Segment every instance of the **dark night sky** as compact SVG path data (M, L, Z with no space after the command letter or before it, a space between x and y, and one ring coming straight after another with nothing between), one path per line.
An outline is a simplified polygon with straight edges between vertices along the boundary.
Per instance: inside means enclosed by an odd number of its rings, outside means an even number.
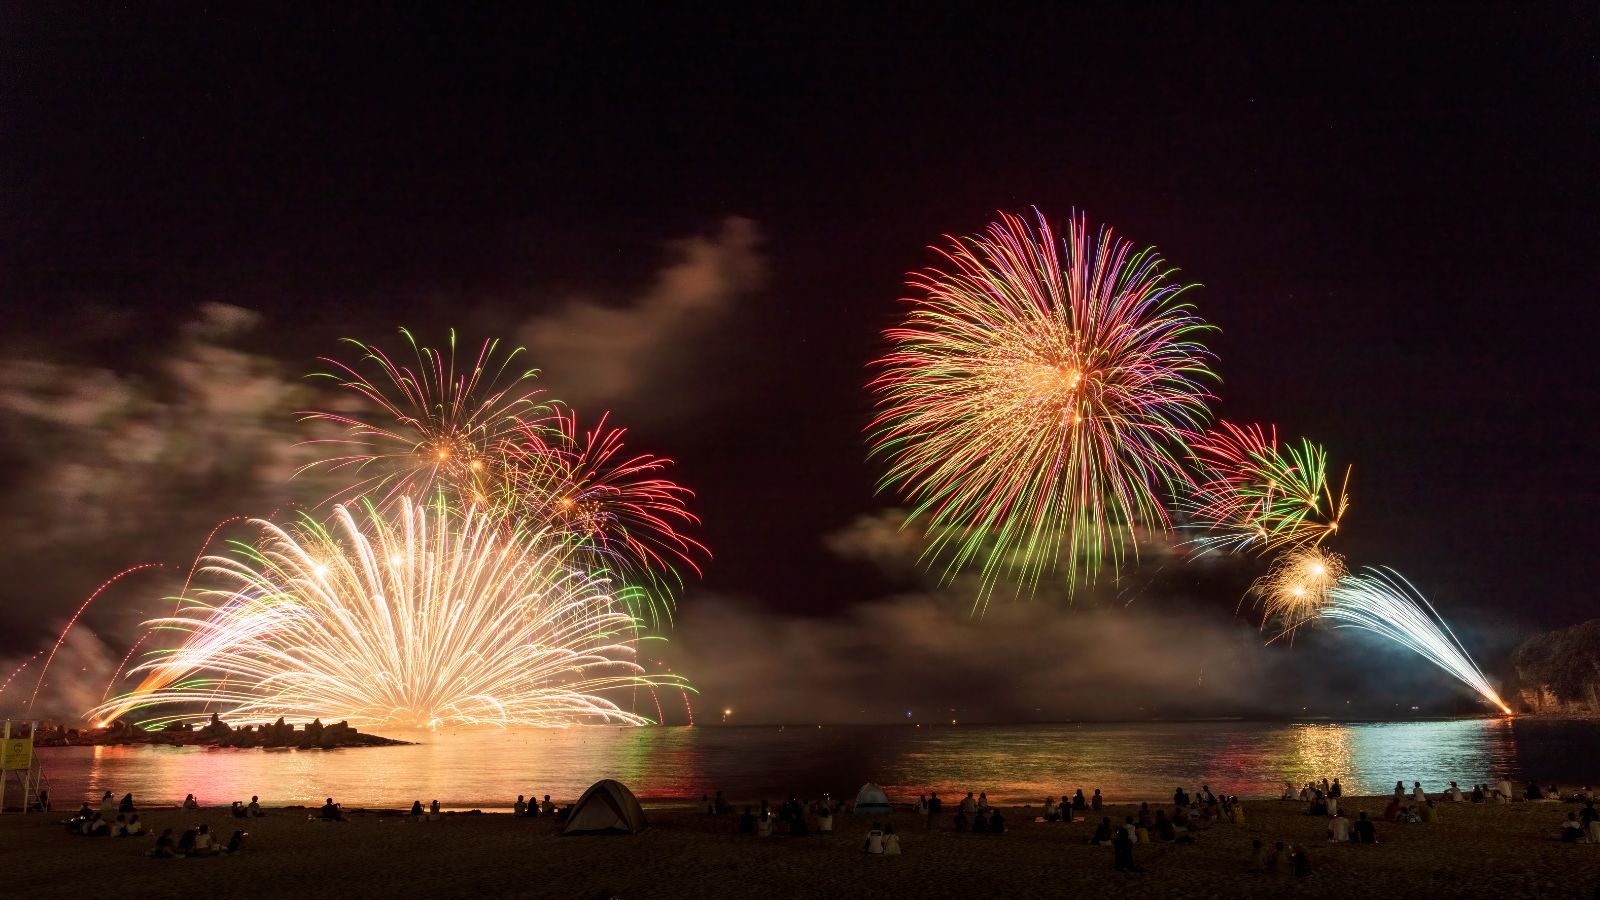
M375 5L316 15L219 9L7 4L0 20L0 284L7 351L135 369L207 300L255 308L267 322L252 348L303 372L342 335L384 340L402 323L427 334L454 324L477 336L553 310L576 293L621 304L668 262L668 241L715 232L726 216L751 218L762 233L767 282L681 350L693 391L719 386L686 412L647 392L618 404L639 411L634 443L677 458L715 555L700 589L776 612L835 613L889 589L870 569L831 557L822 537L883 506L863 445L866 367L898 313L904 272L933 262L926 245L1035 204L1059 221L1076 208L1161 251L1205 288L1192 296L1220 334L1221 414L1316 437L1356 470L1343 550L1356 562L1394 564L1467 624L1546 628L1600 615L1586 567L1594 533L1595 376L1600 38L1592 5L1503 8L1277 5L1264 12L1091 6L1005 15L977 6L910 17L796 21L773 16L492 14L406 14Z

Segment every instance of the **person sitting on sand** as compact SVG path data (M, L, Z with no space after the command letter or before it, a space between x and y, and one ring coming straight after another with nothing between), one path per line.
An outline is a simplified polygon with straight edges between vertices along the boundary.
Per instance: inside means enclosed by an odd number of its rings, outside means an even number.
M194 845L190 856L209 856L217 854L219 850L209 830L209 825L201 824L195 838Z
M1485 793L1482 785L1475 784L1471 793L1471 802L1476 803L1483 803L1485 798Z
M1362 844L1377 844L1377 835L1374 823L1369 818L1366 812L1362 811L1353 827L1356 841Z
M178 856L185 857L192 855L198 834L197 828L190 828L183 833L179 838L175 849Z
M1111 821L1109 817L1103 817L1101 823L1096 828L1089 842L1098 846L1110 846L1113 839Z
M1569 811L1565 820L1562 824L1560 835L1560 840L1569 843L1578 843L1585 835L1585 829L1578 817L1576 812Z
M986 792L980 792L978 797L977 806L978 810L987 813L991 808L987 799Z
M85 824L83 832L85 836L97 837L108 836L110 833L110 821L97 812L92 817L90 821Z
M1286 780L1284 783L1284 793L1280 796L1280 800L1292 801L1296 799L1297 795L1292 783Z
M551 800L550 795L545 794L540 805L540 814L548 816L553 815L555 811L555 807Z
M884 853L884 834L881 823L875 821L872 824L865 841L864 852L871 854L880 855Z
M253 818L265 817L266 815L261 806L257 795L252 795L252 798L247 808L248 815Z
M248 814L243 804L239 801L232 801L230 809L230 813L233 818L241 819L246 818Z
M1284 863L1286 858L1286 853L1284 841L1276 841L1274 849L1267 857L1265 868L1266 873L1272 875L1276 875Z
M527 813L527 805L524 795L519 795L515 802L513 813L514 817L525 817Z
M146 832L137 812L130 817L125 830L124 835L129 837L140 836Z
M438 799L433 799L430 804L427 817L429 821L436 821L440 820L440 805Z
M131 792L124 795L118 806L118 812L125 814L132 814L135 810L135 804L133 796Z
M1081 789L1077 789L1074 794L1072 801L1072 809L1076 812L1082 812L1087 811L1088 805Z
M976 834L988 833L988 819L985 813L980 809L974 816L971 825L971 831Z
M1544 799L1544 794L1540 786L1536 780L1529 783L1524 795L1525 799L1529 801L1536 801Z
M964 809L958 808L957 812L954 818L953 823L956 831L964 833L968 830L969 821L966 813Z
M1066 795L1061 795L1058 810L1062 822L1070 824L1073 820L1070 798Z
M1005 830L1005 820L1000 810L997 808L992 811L990 818L990 833L994 835L1004 834Z
M757 833L758 837L770 837L772 830L773 818L769 812L764 812L759 818L757 822Z
M833 810L829 804L825 803L820 806L816 816L818 832L824 834L831 833L833 829L834 819Z
M1133 857L1133 842L1125 832L1118 830L1111 843L1113 850L1113 865L1114 871L1136 872L1140 870Z
M425 817L425 811L419 799L415 799L408 815L415 821L422 821Z
M1413 787L1411 795L1413 801L1419 804L1426 802L1427 798L1426 794L1420 784L1420 782L1414 781Z
M51 803L48 790L39 790L33 806L34 811L45 813L51 812Z
M1386 806L1383 813L1383 818L1387 821L1393 822L1398 821L1401 808L1401 802L1399 798L1392 798Z
M901 855L901 848L899 836L894 831L892 824L886 824L884 827L883 839L883 855Z
M331 797L325 799L325 804L320 811L320 819L324 821L344 821L344 817L339 807L333 801Z
M1340 843L1349 842L1351 837L1351 821L1341 813L1335 815L1330 821L1327 831L1329 842Z
M1102 809L1104 802L1100 789L1096 787L1090 800L1090 806L1093 811L1099 811Z
M756 818L751 807L747 805L740 817L738 829L741 834L754 834L756 830Z
M194 810L198 809L198 804L193 794L187 794L185 800L183 801L182 808L186 810Z
M104 793L100 803L100 812L102 816L108 820L116 814L117 808L116 801L111 791L107 790Z
M1500 799L1496 802L1510 802L1514 795L1514 789L1511 781L1507 775L1501 779L1497 785L1496 792Z
M110 828L109 836L114 837L125 837L127 827L125 815L119 814L115 822L113 822Z
M1044 804L1044 819L1048 822L1054 822L1059 821L1060 817L1055 801L1052 797L1046 797Z
M152 849L146 852L146 856L158 858L174 858L176 854L174 841L172 835L172 829L168 828L163 830Z
M1450 781L1448 790L1446 792L1447 799L1452 802L1461 802L1463 799L1463 793L1455 781Z
M808 835L809 829L804 813L797 810L790 820L789 827L789 832L791 837L804 837Z
M1246 870L1258 873L1267 871L1266 854L1263 841L1258 838L1252 840L1252 850L1246 861Z
M1170 842L1175 840L1175 829L1164 810L1157 810L1153 827L1153 832L1157 840L1164 842Z
M236 853L243 849L244 844L247 833L241 830L236 830L230 838L224 850L229 853Z
M1428 799L1424 803L1420 809L1421 821L1426 824L1435 824L1438 820L1438 811L1434 800Z
M959 811L967 814L969 817L977 812L977 805L972 792L968 792L964 799L960 802Z

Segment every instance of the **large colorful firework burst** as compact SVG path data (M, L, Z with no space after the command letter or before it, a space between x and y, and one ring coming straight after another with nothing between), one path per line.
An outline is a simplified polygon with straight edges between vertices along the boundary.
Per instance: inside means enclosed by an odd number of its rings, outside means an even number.
M677 675L647 675L633 655L641 624L611 597L608 584L569 564L570 545L545 533L506 532L498 518L474 512L459 515L443 502L422 509L403 496L385 509L370 505L359 515L339 505L329 528L308 517L287 530L261 520L259 545L239 545L234 556L209 558L201 573L205 582L175 614L146 624L182 636L179 643L132 671L147 676L145 685L90 712L104 721L150 707L146 728L202 718L209 708L245 724L292 718L342 718L360 726L563 725L586 723L644 724L647 720L616 705L605 695L630 686L688 688Z
M1209 328L1180 297L1186 288L1153 249L1139 250L1104 227L1092 241L1084 217L1075 217L1060 240L1036 210L1037 225L1005 213L981 235L957 239L942 254L949 265L913 275L908 285L918 292L904 324L885 333L892 349L875 364L881 371L873 381L879 412L870 428L874 454L888 461L883 484L898 487L929 525L931 557L944 556L947 578L978 560L982 575L981 604L1002 574L1031 591L1045 573L1064 566L1067 583L1095 578L1107 562L1117 568L1132 546L1135 528L1170 528L1165 502L1177 485L1187 483L1185 436L1199 430L1207 416L1211 355L1198 340Z

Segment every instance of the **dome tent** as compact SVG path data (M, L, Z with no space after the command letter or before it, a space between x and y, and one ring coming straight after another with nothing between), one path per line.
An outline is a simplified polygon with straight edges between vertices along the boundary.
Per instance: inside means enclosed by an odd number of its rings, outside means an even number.
M575 804L562 831L562 835L595 834L635 834L647 827L644 813L636 797L626 786L615 780L605 779L593 784Z
M853 808L855 815L889 815L892 811L892 807L884 791L878 785L869 782L863 785L858 792Z

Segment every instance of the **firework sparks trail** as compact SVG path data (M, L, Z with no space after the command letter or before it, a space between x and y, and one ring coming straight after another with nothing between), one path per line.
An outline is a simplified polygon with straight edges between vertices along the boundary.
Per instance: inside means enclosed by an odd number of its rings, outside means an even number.
M875 364L878 414L870 429L873 454L888 461L883 486L896 486L930 525L929 557L946 557L945 577L977 560L984 578L979 609L1002 574L1017 575L1020 589L1034 590L1043 575L1064 565L1068 584L1096 577L1106 562L1118 568L1140 527L1165 530L1171 525L1160 494L1187 483L1185 437L1198 432L1208 412L1211 355L1197 339L1210 329L1179 296L1187 289L1153 249L1139 251L1105 227L1092 242L1084 218L1074 218L1060 241L1037 210L1037 227L1006 213L982 235L955 240L942 254L949 265L913 275L908 285L919 293L904 324L885 333L892 349Z
M265 521L259 548L242 547L235 557L209 557L201 586L176 615L146 624L183 635L179 647L159 653L131 673L163 672L162 687L118 697L90 712L105 722L137 709L154 708L144 727L197 719L197 708L216 703L230 719L249 724L288 718L341 718L359 726L566 725L590 722L645 724L648 720L623 710L603 695L635 686L687 688L681 676L647 675L633 658L639 623L606 594L606 583L566 565L567 545L542 534L508 535L493 516L454 513L443 503L424 509L402 497L385 511L371 506L360 519L344 506L336 507L330 529L308 518L288 531Z
M1342 578L1330 594L1330 601L1318 614L1338 627L1358 628L1383 636L1411 650L1471 688L1508 715L1512 713L1431 603L1395 570L1367 567L1362 573Z
M165 567L160 563L146 563L124 569L103 583L89 596L68 621L47 655L41 668L28 705L27 716L31 717L39 692L43 685L51 663L66 640L74 625L95 600L105 591L126 576L142 570Z
M1243 427L1223 421L1214 429L1191 440L1193 459L1201 474L1193 493L1184 503L1192 519L1202 524L1208 532L1193 541L1207 550L1270 552L1279 549L1317 544L1337 532L1349 500L1344 486L1335 494L1329 482L1326 449L1308 440L1279 445L1275 425L1269 432L1256 425Z

